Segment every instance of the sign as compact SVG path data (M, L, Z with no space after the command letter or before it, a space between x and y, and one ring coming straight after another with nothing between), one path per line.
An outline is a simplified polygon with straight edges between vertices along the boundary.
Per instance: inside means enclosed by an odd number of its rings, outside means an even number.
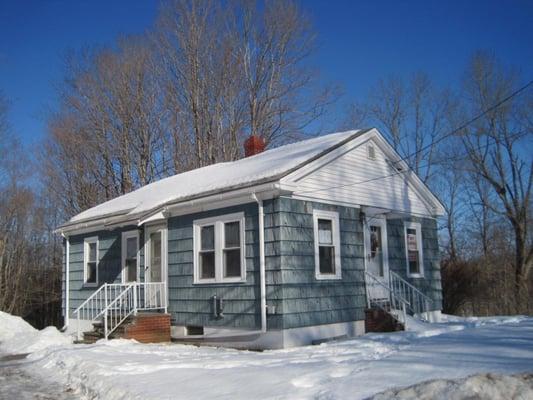
M411 251L417 251L417 241L416 234L407 234L407 238L408 250Z

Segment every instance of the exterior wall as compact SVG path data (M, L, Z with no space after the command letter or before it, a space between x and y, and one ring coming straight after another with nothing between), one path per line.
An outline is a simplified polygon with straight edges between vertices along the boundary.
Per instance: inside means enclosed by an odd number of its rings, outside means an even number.
M197 213L183 216L171 217L168 221L168 281L169 303L168 311L172 317L172 325L185 326L219 326L249 329L260 329L259 257L258 220L258 207L256 202L243 205ZM245 218L246 282L240 283L210 284L193 284L193 224L194 220L233 213L244 212ZM224 317L216 319L213 315L213 303L211 298L215 295L224 301Z
M366 303L364 282L363 235L358 209L310 202L286 198L280 198L274 200L265 210L274 211L266 233L266 250L268 271L267 304L276 306L277 315L269 315L268 324L269 329L286 329L353 321L364 320L364 311ZM339 212L342 280L315 280L315 271L313 218L313 209Z
M297 181L298 189L294 194L303 197L326 201L343 202L350 204L356 204L425 215L431 214L426 205L417 193L407 182L404 174L396 174L387 160L388 158L374 142L375 160L368 159L367 146L367 141ZM393 175L384 179L378 179L392 174Z
M111 231L99 231L70 237L70 249L69 253L70 263L70 302L69 307L71 313L104 283L117 283L121 282L121 232L138 229L135 227L127 227ZM84 286L83 281L84 268L83 264L84 250L84 239L90 237L94 237L98 237L99 266L98 287L90 286ZM63 260L63 274L65 274L65 263ZM63 283L63 291L66 287Z
M366 304L364 280L364 238L362 224L359 218L359 209L287 198L278 198L264 202L265 222L265 248L266 292L268 309L267 324L269 330L283 330L364 320ZM256 202L168 219L168 268L169 312L174 326L197 326L254 329L260 329L259 249L258 208ZM219 284L193 284L193 220L236 212L245 212L246 282ZM404 219L387 219L389 267L433 298L435 310L440 310L442 302L437 231L436 221L430 219L412 218L408 220L421 222L425 278L407 278L405 255ZM70 237L70 306L71 312L94 292L95 287L83 287L83 242L86 237L99 236L99 284L106 282L120 282L121 264L121 234L136 227L122 228ZM339 212L342 280L315 280L313 209ZM213 318L212 298L215 294L224 300L224 318ZM139 277L143 280L143 238L141 234L140 267Z
M442 310L442 293L440 269L440 255L438 243L438 239L437 224L435 220L427 218L407 218L405 219L391 219L387 220L388 251L389 253L389 268L408 281L434 300L433 306L433 310ZM424 277L418 278L408 278L407 271L405 245L404 221L420 222L422 230L422 240L424 271Z

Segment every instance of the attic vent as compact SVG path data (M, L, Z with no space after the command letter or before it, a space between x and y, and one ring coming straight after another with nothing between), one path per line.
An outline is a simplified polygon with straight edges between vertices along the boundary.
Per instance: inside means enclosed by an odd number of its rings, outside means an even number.
M369 143L367 147L368 157L369 159L373 160L377 159L376 158L375 148L374 145L370 144Z

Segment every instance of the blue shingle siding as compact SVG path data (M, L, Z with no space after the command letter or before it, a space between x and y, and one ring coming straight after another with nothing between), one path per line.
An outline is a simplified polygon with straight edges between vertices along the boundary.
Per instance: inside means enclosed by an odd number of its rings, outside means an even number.
M133 230L137 228L132 226L110 231L104 231L94 232L82 235L78 235L70 237L70 249L69 253L70 263L70 302L69 306L71 313L96 290L94 286L84 286L83 281L84 268L83 264L84 240L90 237L98 237L99 263L99 286L104 283L119 283L121 280L121 232Z
M173 217L168 220L168 274L169 308L173 325L196 326L218 326L254 329L260 327L259 261L258 228L257 222L258 210L256 202L244 205L202 212L184 216ZM243 212L245 216L246 276L246 282L226 284L193 284L193 224L194 220L229 214ZM215 295L224 300L224 318L217 318L213 317L213 303L211 298Z
M273 208L277 213L276 217L278 241L273 245L280 257L274 261L279 271L279 285L271 289L275 293L267 293L267 303L271 304L277 298L277 310L281 315L268 326L273 329L283 329L360 320L364 320L365 296L364 280L363 237L362 226L359 220L359 209L284 198L280 198L273 201ZM313 209L339 212L341 251L342 280L316 280L315 275Z
M363 320L366 303L364 280L364 235L359 209L285 198L264 201L266 293L268 307L275 308L275 313L268 312L267 324L269 330L284 329ZM256 202L247 204L170 218L168 222L168 274L169 308L174 325L226 327L260 329L260 298L258 208ZM246 282L226 284L193 284L193 220L244 212L245 219ZM95 287L83 287L83 243L85 238L98 236L100 261L99 282L120 282L121 262L121 233L137 227L127 227L70 237L70 306L71 312L94 292ZM313 209L339 212L342 280L315 280ZM421 222L425 278L408 280L435 299L434 309L440 309L442 301L436 221L430 219L412 218L408 220ZM387 221L390 269L406 278L404 219L392 219ZM213 318L212 295L216 295L224 300L224 318ZM140 280L144 281L144 263L143 236L141 232L140 241Z
M387 220L387 230L389 257L389 268L401 276L419 289L433 299L432 310L442 310L442 294L440 268L440 255L438 241L437 225L436 220L427 218L413 218L395 219L391 219ZM424 263L424 278L411 278L407 276L407 271L405 247L405 242L404 221L420 222L422 230L422 243Z

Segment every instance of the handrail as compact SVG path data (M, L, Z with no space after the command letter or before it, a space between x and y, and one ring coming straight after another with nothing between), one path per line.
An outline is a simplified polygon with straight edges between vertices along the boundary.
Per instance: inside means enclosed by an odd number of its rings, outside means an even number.
M408 302L402 297L396 293L387 285L370 272L365 271L365 274L375 285L376 283L387 291L388 298L373 298L369 289L369 281L365 280L367 295L368 307L374 305L391 315L405 326L407 321L406 312ZM385 303L391 304L389 308L387 308Z
M433 302L433 300L399 275L393 271L389 271L389 282L392 292L406 300L409 310L415 315L420 315L424 314L426 320L429 320L429 315L428 313Z
M137 313L136 286L136 282L131 284L117 297L104 309L104 335L105 339L108 339L109 335L127 318L132 314ZM133 296L128 296L132 288Z
M402 281L406 285L416 292L421 296L427 298L428 300L432 300L432 299L421 291L416 287L407 281L398 274L393 271L389 271L389 275L393 277Z
M166 314L168 306L166 282L147 282L141 283L134 282L130 283L111 284L105 283L78 307L74 312L77 318L77 332L78 340L81 340L80 320L87 320L90 322L94 322L103 315L104 334L106 339L127 317L138 310L152 310L163 309ZM111 322L111 327L107 326Z

